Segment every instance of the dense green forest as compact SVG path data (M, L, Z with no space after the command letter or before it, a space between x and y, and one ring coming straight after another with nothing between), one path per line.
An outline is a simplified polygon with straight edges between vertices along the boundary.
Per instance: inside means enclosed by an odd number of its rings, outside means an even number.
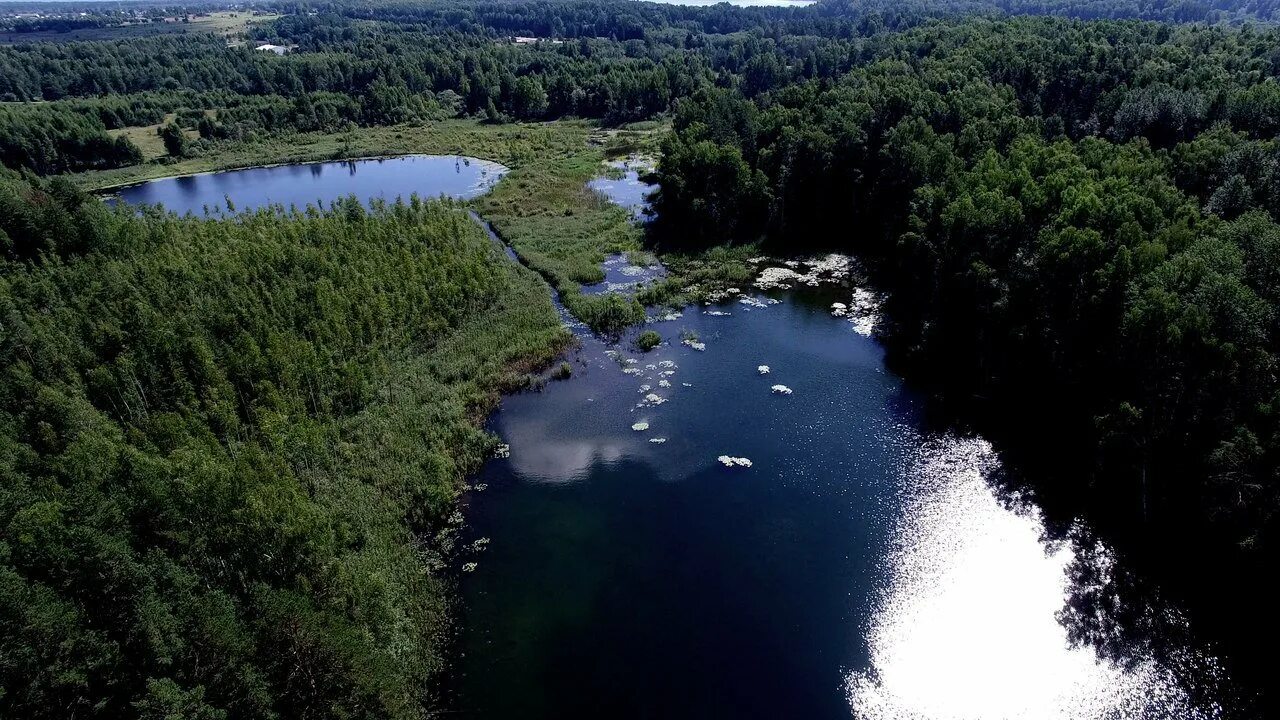
M544 289L533 274L507 262L465 211L434 201L363 210L354 200L331 211L282 215L267 211L222 221L112 211L59 181L43 186L6 179L0 183L0 683L0 714L9 717L263 718L268 717L420 717L426 678L440 667L446 618L437 568L449 540L453 502L465 477L492 448L492 439L474 427L499 390L520 382L522 370L550 360L566 340Z
M142 37L116 42L29 43L0 47L0 102L59 101L45 106L19 105L0 115L0 163L44 173L135 164L139 159L123 141L106 153L107 130L158 123L165 113L180 113L179 121L206 141L185 149L186 153L217 152L217 140L241 140L280 132L316 131L475 116L495 121L584 117L615 123L643 120L673 109L673 101L711 87L739 89L751 96L763 89L810 81L833 82L880 54L898 33L960 15L1063 14L1081 17L1151 18L1194 23L1269 19L1273 11L1266 3L1094 4L1027 3L825 2L806 8L700 8L609 0L524 3L488 0L480 2L283 3L270 8L287 13L275 21L250 25L248 41L233 42L213 33ZM1159 94L1152 78L1123 75L1124 67L1105 68L1112 82ZM292 47L284 57L252 49L260 41ZM513 35L547 40L539 44L512 43ZM1114 38L1118 43L1146 42L1148 37ZM1269 35L1257 32L1258 51ZM89 6L89 13L117 13Z
M760 241L777 254L837 247L869 260L888 298L885 337L899 365L950 399L974 398L970 414L993 419L984 429L1007 440L1042 494L1085 507L1130 551L1145 555L1206 609L1248 645L1274 633L1263 589L1277 557L1277 508L1280 503L1280 294L1280 230L1276 192L1277 34L1131 23L1020 19L934 24L871 39L863 47L859 66L832 83L783 77L763 86L708 90L680 103L660 162L655 235L670 248ZM1067 456L1076 461L1039 467L1036 458ZM1235 612L1222 611L1225 593Z
M29 42L0 48L0 215L0 717L421 717L428 678L440 668L446 614L438 569L458 488L490 448L475 422L527 369L549 361L565 340L541 282L502 259L460 208L436 202L210 220L108 210L53 175L233 155L307 133L408 132L457 117L493 124L588 118L610 127L655 119L672 126L662 143L650 247L687 256L757 243L776 256L835 250L860 256L887 297L884 339L900 369L998 441L1052 516L1086 512L1121 552L1139 558L1200 613L1248 674L1277 637L1265 583L1276 563L1280 476L1280 39L1274 3L988 0L924 3L823 1L809 8L682 7L610 0L444 0L429 2L293 2L262 6L283 16L254 26L239 44L206 32L95 42ZM583 319L602 330L641 320L639 304L577 294L577 283L599 279L593 252L639 247L620 210L578 198L600 155L555 146L476 206ZM148 160L126 132L162 137L167 156ZM119 23L118 9L97 9L77 23ZM44 32L54 23L8 20L8 30ZM291 47L283 57L252 49L260 41Z

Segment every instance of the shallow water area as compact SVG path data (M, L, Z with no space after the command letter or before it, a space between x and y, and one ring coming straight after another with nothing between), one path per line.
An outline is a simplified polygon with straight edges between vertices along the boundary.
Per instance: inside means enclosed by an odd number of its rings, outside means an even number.
M107 199L107 203L123 202L133 205L160 205L179 214L223 214L275 205L302 209L309 205L328 206L338 199L354 195L363 205L376 198L391 202L398 198L407 200L415 194L424 199L441 196L462 199L474 197L490 190L508 170L496 162L461 156L427 155L402 156L248 168L161 179L119 188Z
M638 222L643 222L647 219L648 197L658 186L642 181L640 177L652 171L652 162L644 158L634 156L621 160L610 161L607 164L614 172L594 178L587 183L588 188L601 194L616 204L628 210Z
M476 562L475 570L463 576L458 658L446 692L450 710L481 717L1100 718L1216 717L1220 709L1193 702L1176 669L1136 653L1123 668L1100 660L1089 647L1073 647L1058 616L1071 590L1065 567L1079 556L1068 543L1045 544L1036 508L1001 496L987 480L1000 461L984 441L923 430L922 401L885 368L882 347L831 307L832 296L849 297L847 287L749 292L648 324L665 342L648 354L583 335L571 379L506 399L489 424L511 452L486 464L475 482L488 489L469 495L467 535L492 539L482 552L464 552L457 562ZM1212 667L1212 659L1189 647L1186 654Z
M617 253L607 257L601 266L606 275L602 282L582 286L582 293L587 294L621 293L632 294L655 281L666 276L666 269L655 260L641 264L633 264L625 253Z

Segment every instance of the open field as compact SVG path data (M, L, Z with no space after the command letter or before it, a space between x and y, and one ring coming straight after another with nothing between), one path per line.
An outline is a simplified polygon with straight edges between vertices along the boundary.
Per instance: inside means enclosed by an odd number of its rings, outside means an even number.
M214 33L230 38L243 35L251 24L273 20L280 16L273 14L254 14L242 11L223 11L200 16L190 16L189 20L181 18L172 18L161 21L97 28L88 28L66 32L51 31L26 33L0 32L0 44L15 44L33 42L55 42L121 40L158 35L193 33Z
M126 136L140 149L143 154L144 160L148 162L168 155L162 139L159 135L159 129L176 118L176 113L168 113L162 123L146 126L137 126L111 130L106 131L113 137ZM192 129L185 129L184 133L188 138L193 140L199 138L199 133Z

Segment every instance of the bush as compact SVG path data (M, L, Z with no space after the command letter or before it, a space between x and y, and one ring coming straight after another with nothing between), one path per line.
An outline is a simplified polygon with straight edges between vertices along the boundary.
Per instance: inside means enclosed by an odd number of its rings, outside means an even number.
M662 340L661 336L655 330L646 330L639 335L636 340L636 346L646 352L656 347L661 344Z

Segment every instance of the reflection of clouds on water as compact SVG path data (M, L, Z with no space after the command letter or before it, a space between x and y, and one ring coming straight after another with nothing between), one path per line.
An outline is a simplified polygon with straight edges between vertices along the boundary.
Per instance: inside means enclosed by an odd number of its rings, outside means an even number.
M1058 619L1068 595L1067 569L1077 554L1068 542L1046 548L1041 541L1043 527L1037 512L1029 508L1009 509L990 487L985 477L997 466L996 456L985 440L948 438L924 445L905 477L904 515L890 559L889 575L868 633L871 669L849 675L846 688L855 718L1037 718L1054 719L1216 717L1219 709L1194 708L1170 669L1148 658L1137 658L1122 667L1100 660L1092 647L1074 646Z
M560 439L548 439L553 433L538 431L532 428L521 428L515 434L531 438L543 438L537 441L517 444L512 448L510 460L513 469L527 479L544 483L571 483L582 479L595 464L607 466L617 463L628 456L628 447L623 443L615 442L608 438Z

